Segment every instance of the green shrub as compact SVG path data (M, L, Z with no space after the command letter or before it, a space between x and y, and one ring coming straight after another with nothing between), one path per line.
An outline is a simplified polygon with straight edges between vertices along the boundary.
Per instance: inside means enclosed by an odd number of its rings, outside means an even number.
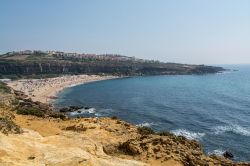
M67 116L61 113L52 113L48 116L55 118L59 118L63 120L67 119Z
M43 112L40 110L36 108L32 107L33 108L21 108L17 110L17 114L27 115L31 115L39 117L44 117L45 116L44 112Z
M12 101L12 105L17 106L19 104L19 100L17 99L15 99Z
M0 93L11 93L11 89L6 85L7 84L0 81Z
M142 127L138 127L137 130L139 134L144 135L155 134L155 133L151 128L144 126Z
M165 131L157 133L158 135L163 136L175 137L175 135L169 132Z
M7 135L10 133L18 134L22 133L22 129L17 125L10 119L5 117L0 117L0 132L1 132Z

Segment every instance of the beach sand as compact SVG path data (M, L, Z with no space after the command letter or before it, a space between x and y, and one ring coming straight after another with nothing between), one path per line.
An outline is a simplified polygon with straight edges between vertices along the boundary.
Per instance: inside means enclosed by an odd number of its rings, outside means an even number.
M21 91L25 93L28 97L26 98L30 98L34 101L39 101L45 103L49 103L53 101L53 99L56 99L56 95L65 88L81 84L97 81L105 80L117 78L119 77L115 76L109 76L89 75L64 75L66 76L54 77L56 78L36 79L25 79L13 81L8 82L7 84L15 90Z

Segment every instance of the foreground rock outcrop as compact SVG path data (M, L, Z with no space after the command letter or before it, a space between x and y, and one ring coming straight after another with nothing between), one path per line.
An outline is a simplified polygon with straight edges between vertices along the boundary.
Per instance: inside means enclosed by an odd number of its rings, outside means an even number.
M23 134L0 134L0 165L165 165L169 166L176 165L226 165L250 165L246 163L236 163L223 157L213 156L206 156L203 152L201 146L195 141L188 140L183 137L177 137L170 134L162 136L158 134L143 135L139 133L137 127L120 120L108 118L88 118L65 120L50 118L40 118L32 116L15 115L14 122L23 129Z
M110 156L104 153L102 149L102 145L94 139L86 134L77 133L71 132L61 132L54 135L54 134L47 136L43 136L38 132L34 130L25 129L23 134L17 135L8 135L0 134L1 141L0 154L0 165L11 165L9 166L18 165L22 166L35 165L71 165L69 166L78 165L101 165L99 166L107 165L107 166L111 165L115 166L120 165L131 165L138 166L147 165L142 162L133 160L122 159L115 157Z

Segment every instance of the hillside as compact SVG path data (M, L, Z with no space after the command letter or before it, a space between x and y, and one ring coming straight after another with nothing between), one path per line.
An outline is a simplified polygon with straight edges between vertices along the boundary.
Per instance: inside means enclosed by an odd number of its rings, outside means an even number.
M0 75L4 76L11 75L19 76L42 75L74 74L101 74L124 75L128 76L135 75L164 75L187 74L200 74L215 73L225 70L220 67L207 66L203 65L192 65L172 63L163 63L158 61L154 61L139 59L133 57L129 57L118 55L107 54L103 55L89 54L80 54L72 53L54 52L46 51L48 52L36 51L22 51L20 52L12 52L4 54L0 56Z

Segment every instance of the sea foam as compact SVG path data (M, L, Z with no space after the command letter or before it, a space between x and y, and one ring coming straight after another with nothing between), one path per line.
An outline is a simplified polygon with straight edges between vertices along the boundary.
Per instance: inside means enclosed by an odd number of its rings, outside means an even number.
M96 109L94 108L85 109L83 108L84 109L80 109L77 111L72 112L68 113L72 116L79 115L86 113L85 114L87 113L90 114L94 114L96 111Z
M96 109L94 108L91 108L87 109L80 109L81 113L87 113L92 114L96 112Z
M146 122L138 124L135 126L142 127L152 127L150 126L155 125L155 123L151 122L152 123Z
M196 132L192 132L185 129L178 129L176 130L172 130L171 133L173 133L175 135L179 136L183 136L187 138L187 139L194 140L200 140L204 135L205 137L205 133Z
M213 152L208 152L208 155L210 155L214 154L218 156L223 156L223 153L226 152L220 149L216 149L216 150L211 151Z
M236 134L247 136L250 136L250 130L248 129L235 124L231 124L231 125L220 126L216 126L214 129L213 127L214 133L215 134L217 135L222 134L226 132L232 132Z

